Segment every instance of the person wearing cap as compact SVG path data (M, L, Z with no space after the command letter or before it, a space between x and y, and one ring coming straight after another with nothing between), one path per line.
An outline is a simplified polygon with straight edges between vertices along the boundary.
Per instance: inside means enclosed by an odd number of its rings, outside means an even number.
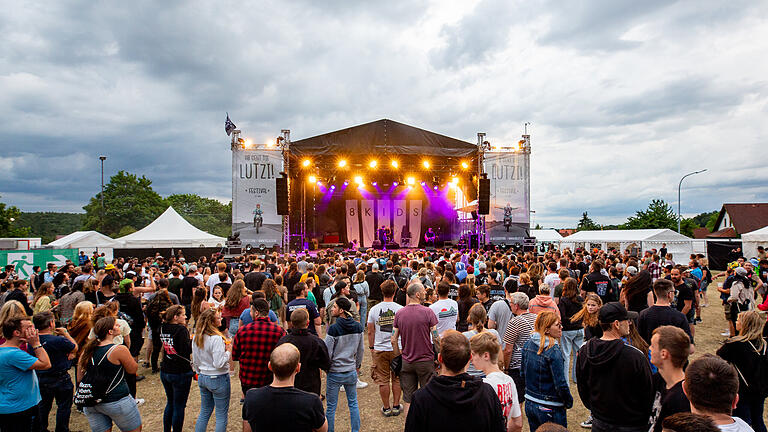
M646 432L649 428L649 417L651 413L654 395L651 371L647 357L638 349L626 343L621 339L629 334L629 319L638 318L636 313L627 311L620 302L612 302L604 305L599 311L599 322L604 334L600 339L592 338L581 349L577 358L576 371L578 392L585 407L591 410L593 419L592 430L596 432L616 430Z
M338 399L339 388L343 386L346 393L350 415L351 431L356 432L360 430L360 416L357 398L358 372L362 365L365 348L364 341L364 332L362 324L354 318L352 312L353 306L351 301L344 297L339 297L329 306L332 316L336 318L336 322L328 327L325 341L331 361L331 365L327 374L326 385L327 404L326 415L330 432L334 430L335 415Z

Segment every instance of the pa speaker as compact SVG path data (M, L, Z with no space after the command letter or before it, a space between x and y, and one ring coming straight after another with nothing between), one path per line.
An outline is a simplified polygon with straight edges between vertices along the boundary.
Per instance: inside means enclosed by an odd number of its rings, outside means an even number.
M274 180L276 181L276 192L277 214L280 215L289 215L288 190L288 181L287 177L278 177Z
M479 179L478 196L478 215L489 215L490 199L490 179L484 178Z

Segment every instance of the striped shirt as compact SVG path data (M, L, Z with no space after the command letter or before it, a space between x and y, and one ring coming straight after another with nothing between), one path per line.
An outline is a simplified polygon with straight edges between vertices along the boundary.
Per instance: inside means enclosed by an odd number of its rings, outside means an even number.
M534 325L537 315L533 313L527 312L511 318L506 328L503 339L504 343L512 346L512 351L509 369L517 369L521 368L522 358L522 351L523 347L530 337L534 329Z

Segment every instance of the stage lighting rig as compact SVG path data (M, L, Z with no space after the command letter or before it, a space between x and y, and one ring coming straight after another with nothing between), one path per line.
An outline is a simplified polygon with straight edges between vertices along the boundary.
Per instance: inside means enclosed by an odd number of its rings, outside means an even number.
M462 161L461 164L462 169L466 169L465 170L469 168L469 164L465 161Z
M410 186L414 185L415 183L415 178L411 176L407 178L406 183Z
M360 186L362 186L364 182L363 181L363 177L361 176L356 176L354 179L355 183Z
M378 163L376 159L372 160L368 164L371 169L375 169L376 168Z
M308 168L311 164L311 160L309 159L305 159L302 161L302 165L304 168Z
M339 160L337 165L338 165L339 168L345 168L347 165L347 161L344 159L340 159L342 160Z
M428 160L424 160L422 163L422 165L425 169L429 169L431 165L429 161Z
M396 160L391 160L391 165L394 169L398 169L399 167L399 162Z
M310 175L308 178L309 183L316 183L317 181L317 177L314 175Z

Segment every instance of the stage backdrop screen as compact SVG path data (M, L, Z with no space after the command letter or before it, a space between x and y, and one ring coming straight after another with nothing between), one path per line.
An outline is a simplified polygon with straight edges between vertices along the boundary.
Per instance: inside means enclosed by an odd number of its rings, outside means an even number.
M530 189L529 154L500 152L487 152L484 157L485 161L485 170L490 180L490 215L486 216L486 221L495 222L503 222L506 207L510 207L506 211L511 211L512 223L529 225L530 219Z
M258 149L234 149L232 155L232 227L233 233L240 232L240 238L244 247L250 244L254 247L264 244L267 248L281 244L282 230L282 216L277 215L276 206L275 179L282 170L282 153L278 150Z

